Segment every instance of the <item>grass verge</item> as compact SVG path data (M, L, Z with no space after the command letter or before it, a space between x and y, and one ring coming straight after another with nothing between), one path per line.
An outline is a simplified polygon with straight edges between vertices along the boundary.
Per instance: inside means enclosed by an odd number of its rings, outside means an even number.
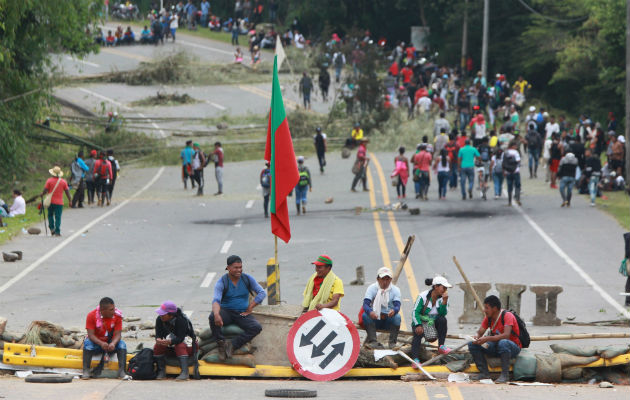
M39 210L34 206L27 206L26 214L12 218L3 218L3 222L7 223L7 227L0 227L0 246L21 232L23 228L25 229L30 226L43 221L43 216L39 215ZM44 226L40 224L39 226L44 231Z
M623 191L617 191L613 192L603 192L608 198L608 200L603 200L600 198L595 199L598 208L613 216L624 229L630 230L630 197Z

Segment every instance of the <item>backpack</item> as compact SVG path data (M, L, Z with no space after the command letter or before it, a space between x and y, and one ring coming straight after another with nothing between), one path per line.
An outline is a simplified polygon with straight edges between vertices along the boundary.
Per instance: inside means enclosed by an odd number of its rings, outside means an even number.
M490 151L489 147L484 145L485 146L480 146L480 157L482 161L486 162L490 160Z
M334 59L335 66L340 68L343 67L343 56L341 53L337 53Z
M531 342L529 333L528 332L525 323L516 312L510 309L511 310L504 310L501 315L501 319L503 326L505 317L504 316L506 311L512 313L515 318L517 322L519 329L519 333L518 337L520 342L521 342L522 348L528 348Z
M496 156L495 158L494 169L493 173L502 174L503 172L503 166L502 168L503 160L503 155L502 153L501 157Z
M135 380L154 380L157 375L156 363L154 359L154 354L152 348L145 348L128 361L127 374L131 376Z
M447 143L444 147L444 149L446 149L451 160L456 160L457 157L456 156L455 152L457 149L457 145L454 143L451 144Z
M75 182L81 179L83 175L83 171L76 160L71 163L71 182Z
M269 188L270 186L270 171L269 169L265 169L262 174L261 179L261 186L265 188Z
M255 296L255 294L252 289L250 280L248 275L244 274L243 273L242 278L248 291L250 295ZM224 298L229 288L228 275L229 274L224 274L221 279L222 279L224 288L223 287L222 298Z
M515 173L515 172L518 167L518 163L515 156L507 151L504 153L502 167L505 172L509 174L511 174Z
M298 185L300 186L304 186L308 185L309 179L309 175L308 171L304 170L299 172L299 181Z

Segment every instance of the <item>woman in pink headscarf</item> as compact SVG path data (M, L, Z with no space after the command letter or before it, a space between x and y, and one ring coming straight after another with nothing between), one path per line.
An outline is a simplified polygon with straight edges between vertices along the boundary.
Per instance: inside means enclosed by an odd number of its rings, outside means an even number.
M396 186L397 191L398 199L406 198L406 185L408 180L409 174L409 163L408 158L404 156L405 148L401 146L399 149L399 155L395 157L394 161L395 165L395 168L391 176L393 179L397 179Z

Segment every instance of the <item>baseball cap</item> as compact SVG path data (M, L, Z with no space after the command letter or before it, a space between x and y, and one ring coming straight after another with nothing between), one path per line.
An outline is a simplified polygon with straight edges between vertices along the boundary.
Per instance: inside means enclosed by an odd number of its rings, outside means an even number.
M452 286L447 280L447 279L441 276L437 276L433 278L432 284L435 285L441 285L447 288L451 288Z
M530 106L529 109L530 112L534 112L536 109L536 107L534 106Z
M96 156L97 155L97 151L95 150L91 150L90 153L92 156Z
M157 314L161 316L165 315L169 313L173 313L177 312L177 307L174 302L170 301L166 301L159 308L155 310Z
M390 268L386 267L383 267L379 268L377 275L380 278L384 278L382 277L388 276L391 278L393 278L393 274Z
M617 139L619 142L624 143L626 142L624 141L626 141L624 136L623 135L619 135Z
M324 266L324 265L333 267L332 266L333 263L331 258L327 255L323 254L319 256L316 261L315 261L311 263L317 266Z
M299 163L303 163L305 159L304 160L304 156L298 156L297 158L297 162Z

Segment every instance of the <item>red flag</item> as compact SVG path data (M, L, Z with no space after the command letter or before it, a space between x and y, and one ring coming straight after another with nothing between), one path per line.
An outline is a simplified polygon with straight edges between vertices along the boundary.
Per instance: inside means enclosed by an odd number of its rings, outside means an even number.
M265 154L265 160L269 162L271 179L270 186L270 199L271 227L272 233L288 244L291 236L287 202L287 196L295 187L299 180L299 175L292 140L284 107L278 77L277 56L274 56L274 64L271 103L269 116Z

